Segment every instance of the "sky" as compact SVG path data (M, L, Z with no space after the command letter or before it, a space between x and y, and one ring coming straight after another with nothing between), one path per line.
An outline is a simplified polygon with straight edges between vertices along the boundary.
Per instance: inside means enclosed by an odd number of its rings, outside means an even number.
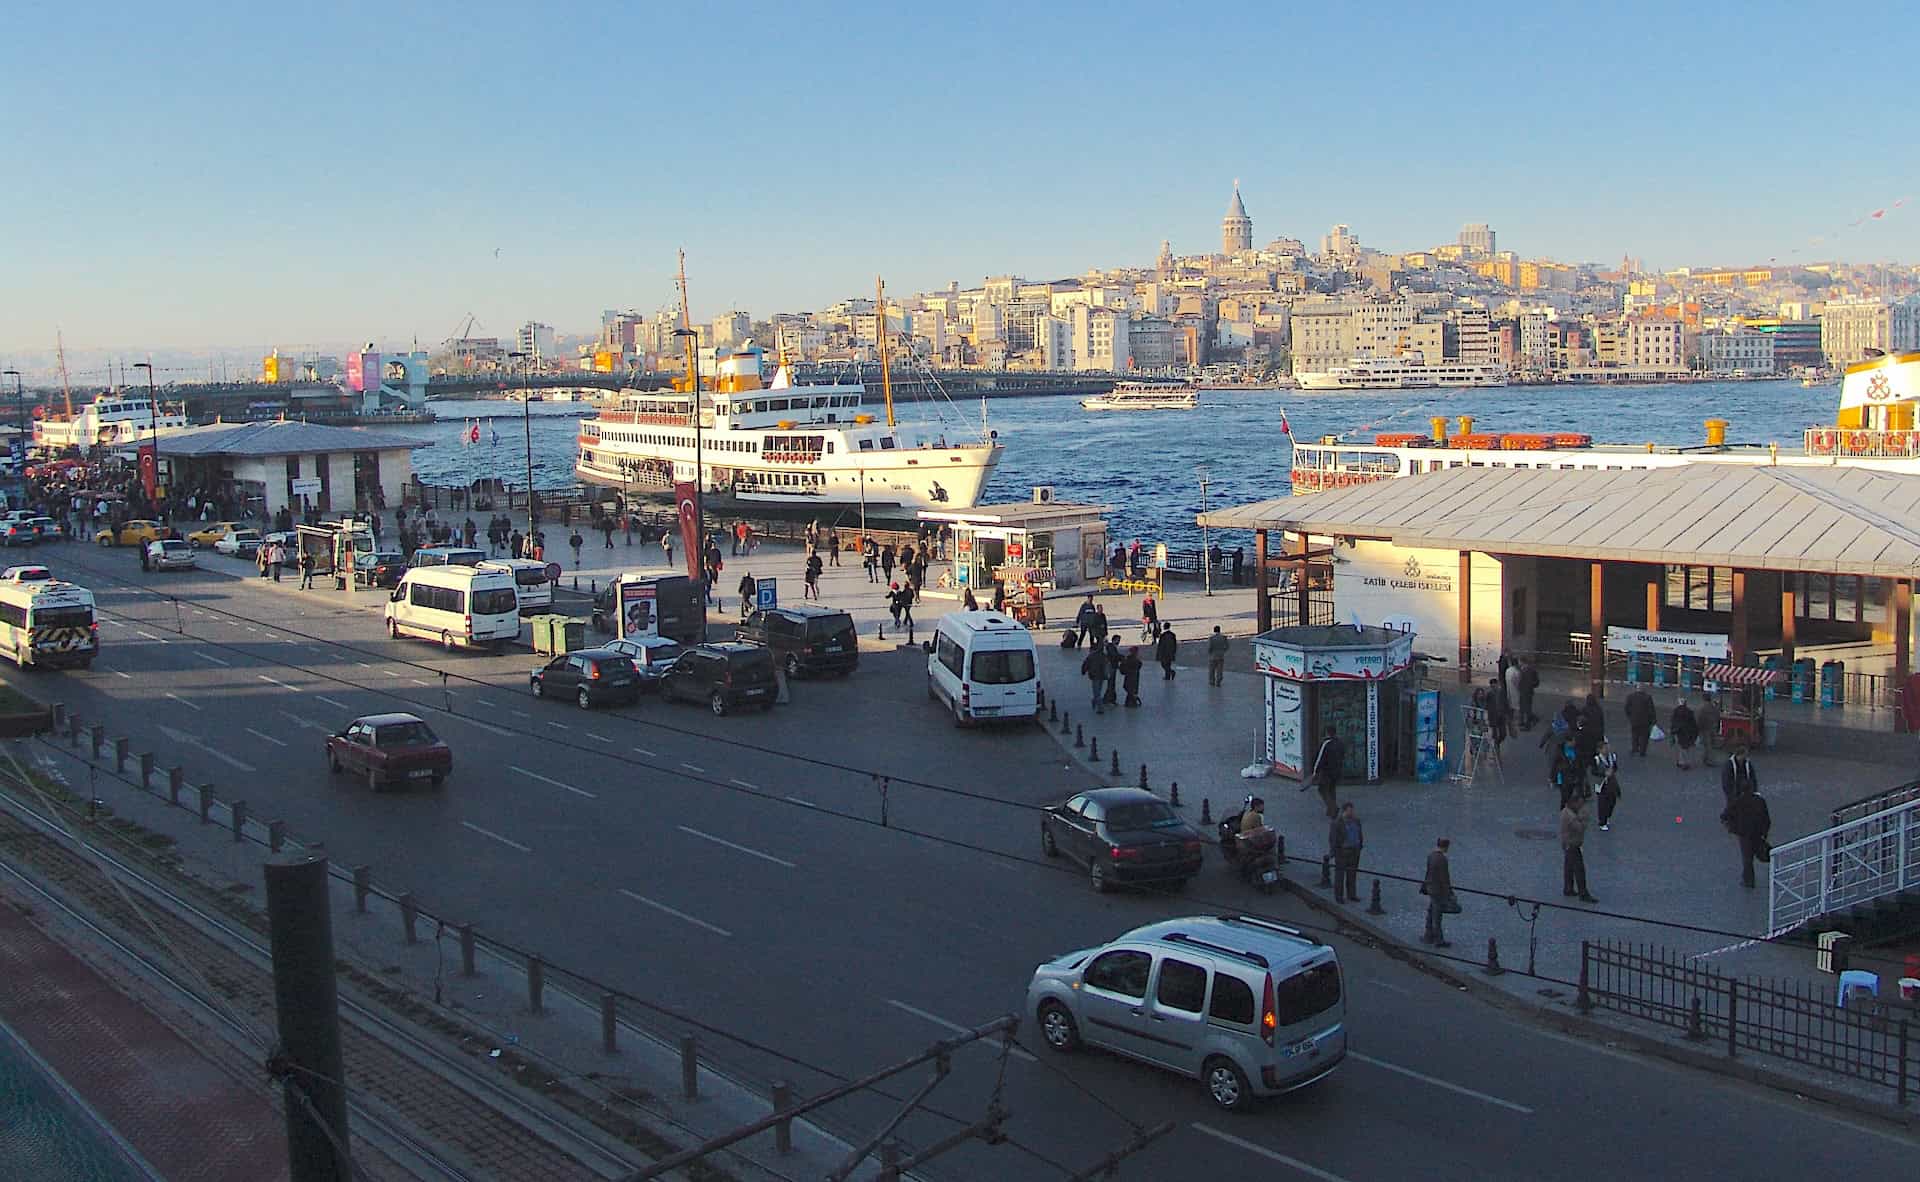
M898 294L1011 273L1041 280L1114 265L1149 265L1164 237L1178 254L1217 250L1219 221L1238 177L1258 244L1285 234L1310 243L1342 221L1368 246L1401 251L1453 240L1463 222L1490 222L1503 249L1575 262L1641 257L1654 266L1920 259L1920 202L1849 224L1919 190L1906 78L1915 27L1895 10L1756 3L1197 5L1132 3L750 4L239 3L15 0L0 93L0 358L67 345L138 349L446 338L474 318L476 335L510 336L528 318L586 332L605 308L671 306L676 249L685 248L695 319L737 307L760 317L871 293L876 273Z

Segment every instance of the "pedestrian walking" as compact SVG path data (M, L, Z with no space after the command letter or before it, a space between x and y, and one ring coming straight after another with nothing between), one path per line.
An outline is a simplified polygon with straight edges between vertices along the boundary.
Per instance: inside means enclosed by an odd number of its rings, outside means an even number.
M1716 697L1710 693L1703 696L1702 705L1697 713L1703 769L1710 766L1711 752L1718 744L1721 733L1721 710Z
M581 565L584 540L577 528L570 533L569 544L574 554L576 570Z
M1560 807L1564 808L1570 800L1586 793L1585 773L1589 762L1580 758L1577 746L1570 736L1555 744L1548 772L1550 784L1557 792Z
M1093 711L1096 715L1103 713L1107 678L1107 659L1105 647L1098 645L1091 645L1082 661L1081 672L1088 679L1091 689L1091 703Z
M886 596L888 607L893 623L898 627L900 623L902 606L899 598L900 586L898 582L890 583Z
M603 549L614 549L613 535L616 528L616 522L613 516L602 517L601 530L604 540Z
M1424 877L1420 890L1429 899L1423 943L1442 948L1452 946L1444 937L1443 915L1459 913L1459 905L1454 899L1448 855L1451 840L1445 836L1436 839L1436 847L1428 855Z
M1172 681L1175 676L1174 662L1178 652L1178 639L1173 628L1169 625L1163 627L1159 637L1155 644L1155 656L1163 671L1163 681Z
M1096 606L1089 631L1092 644L1104 647L1109 629L1109 621L1104 609Z
M804 568L804 576L803 599L819 601L821 597L818 582L822 572L822 561L817 553L807 558Z
M1158 613L1158 606L1153 596L1149 593L1144 597L1142 605L1142 641L1150 641L1157 639L1160 628Z
M270 569L271 544L262 544L256 548L256 562L259 578L264 579L268 577ZM145 549L143 544L141 548L143 563L143 567L145 562Z
M1644 689L1637 688L1625 698L1624 709L1630 730L1631 754L1643 757L1647 754L1651 733L1657 717L1655 704L1651 695Z
M298 566L301 576L300 589L312 589L315 563L314 556L303 548L298 559Z
M901 604L901 622L907 628L911 639L915 623L913 615L913 605L919 595L913 583L909 582L901 586L898 594Z
M1357 873L1364 841L1363 828L1351 802L1342 803L1338 816L1330 823L1329 846L1333 862L1334 897L1336 902L1358 902L1357 885Z
M1310 785L1316 787L1323 802L1326 816L1330 821L1337 816L1335 801L1346 752L1344 743L1338 736L1334 727L1328 725L1312 766L1309 785L1302 785L1302 792Z
M1531 729L1539 720L1533 711L1533 701L1539 685L1539 674L1534 662L1525 658L1519 658L1520 671L1518 682L1518 698L1515 705L1520 714L1520 726L1523 731Z
M752 609L757 590L757 583L750 571L742 575L742 577L736 589L740 599L740 617L743 622L747 619Z
M1770 835L1770 812L1764 798L1757 789L1740 791L1721 816L1722 823L1738 842L1743 886L1750 889L1755 886L1754 860L1769 861L1771 856Z
M1210 686L1222 686L1224 682L1224 669L1231 642L1223 633L1221 626L1215 625L1208 641L1207 651L1208 657L1208 682Z
M1604 711L1595 694L1588 693L1574 722L1576 746L1582 762L1590 761L1605 737L1605 726Z
M882 574L882 580L891 583L893 578L893 572L896 564L895 551L891 546L879 547L879 554L878 558Z
M1676 704L1670 716L1668 730L1674 749L1676 767L1684 770L1692 767L1693 752L1700 733L1698 723L1684 696Z
M1731 755L1722 768L1721 784L1725 806L1729 806L1743 792L1757 792L1759 788L1757 774L1748 756L1748 749L1745 742L1735 744Z
M276 584L281 582L283 568L287 559L286 551L283 543L277 541L272 544L269 561L273 580Z
M836 568L840 566L840 538L836 527L830 527L826 536L827 559L828 564Z
M674 561L674 549L671 534L663 534L660 540L660 544L664 557L664 564L671 569Z
M1119 647L1118 634L1108 637L1105 647L1107 662L1103 701L1107 704L1117 704L1119 699L1117 692L1119 675L1122 658Z
M1594 903L1599 901L1589 892L1583 849L1587 820L1584 813L1586 798L1583 794L1575 796L1562 807L1559 822L1559 837L1563 852L1563 895L1578 898L1581 902Z
M1143 666L1138 647L1134 646L1129 648L1120 666L1120 674L1125 697L1124 706L1129 707L1138 707L1142 703L1139 695L1141 670Z
M1589 781L1598 785L1597 796L1597 818L1601 831L1610 831L1610 821L1621 795L1618 767L1618 757L1609 742L1603 741L1590 766Z
M1076 645L1085 643L1091 635L1094 618L1098 610L1093 596L1090 592L1077 610L1075 618Z
M1485 708L1496 762L1500 761L1501 748L1507 738L1511 712L1502 677L1497 675L1490 679L1485 695Z

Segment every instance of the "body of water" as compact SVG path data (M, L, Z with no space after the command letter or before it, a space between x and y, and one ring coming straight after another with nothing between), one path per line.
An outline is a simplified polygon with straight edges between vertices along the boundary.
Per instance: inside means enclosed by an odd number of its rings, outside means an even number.
M1291 390L1205 390L1198 409L1181 412L1096 412L1083 410L1074 397L997 398L986 405L987 422L1007 447L984 496L987 502L1026 501L1034 485L1052 485L1061 500L1112 505L1111 537L1186 546L1198 545L1199 465L1209 468L1207 505L1215 507L1287 495L1291 446L1278 427L1283 406L1296 437L1310 441L1331 434L1368 442L1376 432L1426 431L1431 415L1473 415L1476 431L1573 431L1606 443L1684 445L1704 443L1704 419L1727 418L1729 441L1799 447L1804 428L1834 423L1839 386L1803 387L1795 380L1605 387L1546 386L1430 391L1310 392ZM428 483L453 484L489 476L525 485L525 437L518 404L501 402L435 402L440 423L387 429L435 443L415 453L415 469ZM538 402L531 407L535 485L558 489L572 484L578 406ZM912 404L902 416L942 422L950 438L980 429L978 402L941 407ZM479 445L461 443L465 418L488 414L507 416L482 425ZM1223 539L1226 547L1252 544L1245 536Z

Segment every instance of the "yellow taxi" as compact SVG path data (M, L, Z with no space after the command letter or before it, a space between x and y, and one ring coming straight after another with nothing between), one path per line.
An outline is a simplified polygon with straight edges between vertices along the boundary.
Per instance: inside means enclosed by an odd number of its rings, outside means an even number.
M119 545L142 545L162 539L165 535L164 527L152 520L130 520L121 524L117 530L110 528L101 530L94 536L98 546L107 547Z
M214 521L185 535L187 541L198 546L212 546L231 531L250 528L249 523L237 521Z

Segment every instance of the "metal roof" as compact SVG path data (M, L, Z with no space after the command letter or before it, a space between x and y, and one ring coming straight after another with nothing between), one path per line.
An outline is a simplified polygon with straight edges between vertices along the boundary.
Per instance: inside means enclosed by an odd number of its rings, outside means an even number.
M185 428L158 436L158 451L160 455L183 457L262 457L280 455L409 449L432 446L430 442L356 428L277 420L268 422L221 424Z
M1697 463L1663 468L1614 471L1456 468L1300 496L1288 496L1200 514L1199 522L1214 528L1303 530L1313 534L1382 539L1404 546L1520 555L1905 577L1920 576L1920 531L1905 524L1920 516L1920 475L1892 473L1857 466L1791 467Z
M1044 503L1034 502L1018 502L950 509L924 509L918 511L918 517L924 521L1008 527L1032 527L1050 525L1069 525L1098 519L1111 512L1113 507L1109 505L1049 501Z

